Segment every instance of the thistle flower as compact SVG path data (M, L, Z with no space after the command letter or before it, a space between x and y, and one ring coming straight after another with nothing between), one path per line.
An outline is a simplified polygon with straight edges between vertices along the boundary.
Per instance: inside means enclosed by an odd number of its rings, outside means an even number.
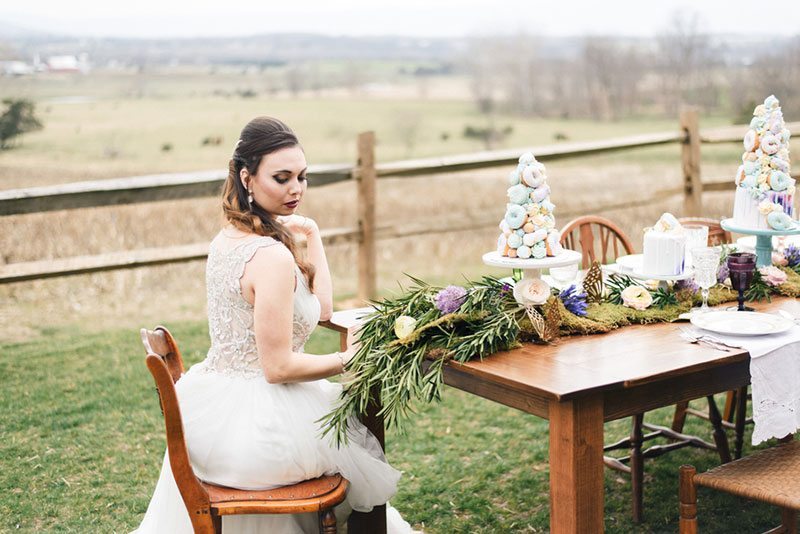
M788 266L794 268L800 265L800 247L790 244L784 249L783 254L784 258L788 261Z
M729 268L726 262L721 262L718 270L717 277L718 283L723 284L728 278L730 273Z
M443 314L447 314L452 313L459 309L463 303L467 295L467 290L460 286L450 285L440 291L435 298L435 307Z
M583 316L587 315L586 309L587 305L587 296L585 292L579 294L577 288L574 284L562 291L559 295L559 297L567 310L577 316Z
M689 291L693 294L696 294L700 289L696 282L691 278L687 278L689 279L680 280L675 283L675 291ZM725 277L726 279L728 274L726 269ZM720 276L718 272L718 281ZM727 264L726 266L727 270Z

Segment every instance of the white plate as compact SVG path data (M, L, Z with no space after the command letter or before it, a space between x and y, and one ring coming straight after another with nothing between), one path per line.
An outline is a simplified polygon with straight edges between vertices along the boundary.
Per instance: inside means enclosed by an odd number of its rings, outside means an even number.
M755 312L747 312L715 310L703 313L693 313L690 320L692 324L702 329L722 334L740 336L750 336L775 334L787 331L793 327L795 323L777 315Z
M694 271L690 268L685 268L683 273L675 275L660 275L644 273L642 269L643 261L643 254L635 254L618 257L615 264L607 266L608 270L630 276L633 278L645 280L674 280L674 281L692 278Z

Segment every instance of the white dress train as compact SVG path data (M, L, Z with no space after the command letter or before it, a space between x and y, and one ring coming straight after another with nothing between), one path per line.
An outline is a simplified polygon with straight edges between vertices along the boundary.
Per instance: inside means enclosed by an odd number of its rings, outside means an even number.
M328 413L341 392L341 386L326 380L288 384L270 384L265 380L256 349L252 307L241 295L240 280L247 263L260 247L284 246L270 237L258 237L234 244L220 234L211 242L206 275L211 346L205 359L191 368L176 384L190 459L197 476L206 482L242 489L268 489L338 472L351 482L346 501L335 509L338 523L344 522L351 510L366 511L385 503L395 494L400 473L387 463L377 439L357 420L350 423L349 445L337 448L321 435L318 419ZM172 475L166 454L157 486L137 534L176 534L192 532L191 522ZM226 534L296 534L318 532L317 513L290 515L223 516L223 529ZM297 281L294 296L293 350L300 352L320 317L319 301L309 290L301 272L296 267ZM387 531L398 534L414 532L395 510L387 505Z

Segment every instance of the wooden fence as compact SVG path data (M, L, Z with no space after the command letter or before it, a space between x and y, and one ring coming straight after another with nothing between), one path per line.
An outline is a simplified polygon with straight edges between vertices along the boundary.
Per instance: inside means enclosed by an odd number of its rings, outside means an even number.
M315 187L350 180L356 180L358 227L322 230L322 237L326 245L348 242L358 242L358 295L362 300L376 295L376 240L449 231L485 228L496 224L498 215L469 217L465 227L463 215L433 227L427 223L376 226L375 207L376 179L429 175L513 165L523 151L532 151L542 162L680 142L682 149L683 183L681 187L661 189L636 200L598 205L592 209L598 212L643 206L682 195L685 216L702 216L702 192L733 190L733 178L719 182L702 183L700 170L701 144L740 143L747 126L734 126L700 132L697 110L687 109L680 114L680 129L673 132L638 135L601 141L579 142L385 163L376 163L374 154L375 136L371 131L358 135L358 158L355 165L310 165L309 174ZM210 171L178 174L143 176L4 191L0 191L0 216L92 207L214 196L218 195L226 173ZM15 263L0 266L0 284L88 273L206 259L208 243L117 252L98 255ZM800 122L787 125L793 131L800 131Z

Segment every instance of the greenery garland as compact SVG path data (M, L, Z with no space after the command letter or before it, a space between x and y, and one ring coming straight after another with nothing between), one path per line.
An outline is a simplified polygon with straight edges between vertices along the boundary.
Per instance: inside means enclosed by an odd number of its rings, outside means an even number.
M366 412L372 396L380 397L385 427L400 427L413 411L412 404L415 400L429 402L440 399L443 382L443 366L450 359L462 362L519 346L520 341L544 342L543 328L564 335L594 334L607 332L627 325L675 321L681 313L700 303L700 294L691 285L649 290L653 304L645 309L637 309L624 305L622 291L632 285L643 286L629 277L612 275L607 283L604 302L590 304L573 286L560 294L556 292L542 305L525 308L515 300L512 285L491 277L485 277L462 288L455 309L443 309L438 303L438 296L456 286L444 289L410 276L414 285L397 297L373 303L374 310L365 320L359 332L360 347L353 359L349 362L341 396L334 410L321 419L324 435L332 434L336 445L348 443L348 423L358 415ZM769 286L757 272L759 283L758 295L778 294L793 297L800 297L800 276L795 265L780 268L786 275L786 281L777 286ZM737 293L721 283L710 290L709 302L712 306L736 300Z

